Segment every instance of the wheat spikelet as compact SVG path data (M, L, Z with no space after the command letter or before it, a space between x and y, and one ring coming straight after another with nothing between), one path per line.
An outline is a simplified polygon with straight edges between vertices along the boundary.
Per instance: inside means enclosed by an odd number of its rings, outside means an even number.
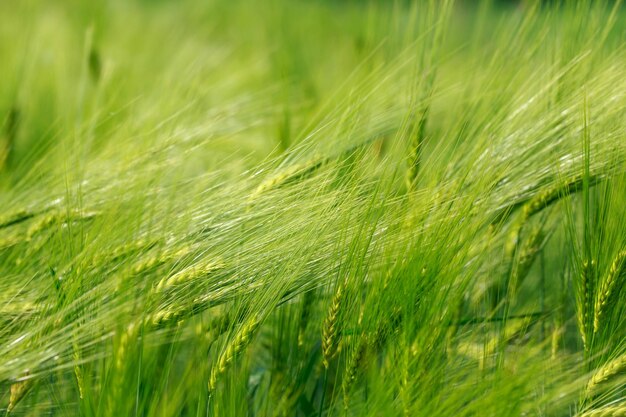
M166 306L146 316L143 321L143 324L150 329L159 329L180 324L186 319L204 310L209 304L204 299L197 299L190 303L178 306ZM213 326L210 326L208 331L211 331Z
M587 411L581 414L578 414L578 417L626 417L626 406L622 405L615 406L609 406L594 410Z
M311 313L311 309L315 298L315 295L313 291L306 291L303 297L302 307L298 324L298 346L303 346L305 342L305 331L306 331Z
M409 133L411 136L410 146L408 160L408 167L405 179L407 190L411 190L415 187L415 183L419 172L421 160L422 144L425 135L426 115L427 112L425 111L416 125L409 128Z
M161 328L180 323L186 318L195 315L207 309L211 305L206 297L199 297L190 302L179 305L173 305L164 306L148 315L144 318L143 323L146 327L153 329ZM218 333L215 337L225 331L234 322L240 322L242 314L231 315L227 313L222 315L217 319L212 321L205 331L200 327L200 331L205 333L210 340L213 333Z
M390 316L385 320L381 320L378 324L374 333L371 339L371 346L378 349L384 346L388 339L390 335L397 331L401 323L403 314L401 308L397 307L394 307L391 312Z
M620 281L626 272L624 267L626 264L626 250L618 253L611 266L604 280L603 280L595 301L594 316L593 324L594 328L594 332L598 332L601 319L614 291L615 287L620 284Z
M123 369L126 361L126 359L130 344L135 335L137 334L138 328L137 324L131 322L127 327L121 336L115 353L115 366L118 371Z
M25 396L32 387L34 383L34 379L30 378L29 379L21 380L11 384L10 389L10 396L9 403L7 407L7 415L13 411L16 406ZM27 371L25 376L30 375Z
M271 401L276 405L272 406L273 411L270 415L274 417L280 416L285 417L292 416L294 408L300 396L304 389L300 384L294 384L293 380L290 376L279 370L275 370L275 376L273 372L269 393L269 397L276 400Z
M166 307L154 312L154 313L148 315L144 320L144 325L150 328L156 329L169 326L169 325L180 322L184 316L188 313L188 309L182 308L175 308L171 307Z
M139 239L139 240L129 243L121 245L108 252L95 256L93 260L93 264L102 264L110 262L114 262L122 258L140 251L149 249L158 243L158 240Z
M172 275L168 277L165 277L159 281L154 290L156 292L161 292L167 289L183 283L197 279L205 276L224 268L224 262L210 260L202 262L198 265L194 265Z
M71 210L68 212L54 211L43 216L38 219L28 227L26 234L26 240L29 241L35 236L51 226L55 224L61 224L76 221L89 220L94 218L98 214L95 212L91 212L80 210Z
M144 272L152 269L168 261L164 257L156 255L151 255L153 256L148 257L137 263L132 267L132 272L134 275L138 275Z
M555 203L562 198L578 192L582 189L583 183L583 176L579 175L570 178L559 185L555 185L543 191L528 199L515 202L499 210L492 221L492 225L503 222L507 219L514 213L516 209L521 208L521 213L520 217L523 223L530 217L538 213L544 209ZM589 177L589 184L592 186L599 182L600 178L593 175Z
M511 228L505 242L505 258L510 259L514 257L515 253L519 246L521 233L526 220L525 218L520 218L511 225Z
M26 235L26 240L29 241L37 234L46 229L55 223L59 220L59 213L50 213L45 215L38 219L28 227Z
M8 114L3 123L2 130L0 133L0 170L6 168L6 163L13 149L20 124L21 117L20 116L20 111L16 106L12 106Z
M252 194L249 199L251 201L268 191L278 188L290 182L299 180L311 174L323 165L326 159L316 156L305 162L292 165L281 172L262 182L255 190Z
M541 248L545 235L540 227L533 230L528 238L520 248L519 255L516 265L513 267L511 281L513 290L518 289L521 284L523 278L525 278L529 271L535 259Z
M339 314L345 288L345 284L340 284L337 289L332 299L328 314L324 322L322 333L322 342L323 364L326 369L328 369L330 360L335 356L338 348L338 324Z
M400 344L402 348L401 352L402 358L401 370L400 371L401 377L399 385L399 392L398 394L401 402L402 408L402 412L405 417L411 417L411 411L410 409L411 405L411 396L409 384L409 354L408 347L406 341L402 341Z
M561 342L564 331L563 327L555 325L552 332L551 337L551 357L552 359L556 359Z
M243 318L243 312L239 311L238 313L233 313L229 312L222 314L216 319L212 320L205 332L207 339L211 341L215 341L219 336L225 332L235 324L239 323Z
M577 314L577 318L582 340L586 350L588 347L589 337L591 333L590 313L593 306L593 275L595 268L595 260L588 261L586 260L582 262L580 274L579 299L579 304Z
M622 354L622 355L602 366L591 378L588 383L586 388L589 395L593 394L595 392L599 385L607 381L611 378L620 373L626 371L626 354Z
M348 408L350 388L356 379L359 368L360 370L367 346L367 338L363 333L360 337L356 347L353 351L347 363L343 379L342 380L342 386L344 407L347 411Z
M27 209L23 209L4 215L0 216L0 229L5 228L23 222L32 218L37 214L35 211L25 210Z
M562 198L575 193L581 190L583 186L584 178L581 174L570 178L560 185L553 186L538 194L527 202L523 207L523 217L527 218L537 213L551 205ZM590 184L594 184L597 180L596 176L591 176L589 179Z
M111 381L111 394L107 396L107 405L109 414L114 415L118 415L119 414L116 409L123 388L122 384L125 367L128 361L128 353L136 336L140 326L133 322L128 325L120 336L119 341L115 349L113 357L113 377Z
M82 399L84 398L84 392L83 388L84 384L84 379L83 375L82 366L77 363L74 366L74 372L79 392L79 398ZM78 362L80 359L80 354L77 346L74 344L73 351L73 356L75 361Z
M260 323L260 321L257 317L253 317L242 326L231 342L219 357L216 363L211 370L208 386L209 392L213 392L217 385L220 376L224 374L233 361L249 344L254 334Z
M132 274L137 275L153 269L166 263L183 257L189 254L191 251L191 247L183 247L178 249L168 249L159 254L154 254L141 260L132 266L131 270Z
M9 303L4 300L0 302L0 317L11 319L18 317L29 317L42 312L49 308L49 305L42 303L37 303L27 300L16 300Z
M23 242L24 242L24 238L18 235L12 235L8 236L0 237L0 250L13 247Z

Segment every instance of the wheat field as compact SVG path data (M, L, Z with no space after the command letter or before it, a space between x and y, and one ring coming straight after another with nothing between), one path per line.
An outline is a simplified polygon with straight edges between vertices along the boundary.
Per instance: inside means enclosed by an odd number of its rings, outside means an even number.
M10 416L159 417L192 416L316 417L329 416L455 416L626 417L626 6L613 0L269 0L261 2L246 0L0 0L0 413Z

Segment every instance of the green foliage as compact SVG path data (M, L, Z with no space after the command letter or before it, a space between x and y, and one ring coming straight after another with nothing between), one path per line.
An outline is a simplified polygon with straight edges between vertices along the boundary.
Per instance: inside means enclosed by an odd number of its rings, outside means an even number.
M466 416L621 416L626 412L626 303L624 299L626 234L626 12L619 1L524 1L506 5L496 1L381 1L213 0L84 2L31 0L0 2L0 330L0 406L7 415L24 416Z

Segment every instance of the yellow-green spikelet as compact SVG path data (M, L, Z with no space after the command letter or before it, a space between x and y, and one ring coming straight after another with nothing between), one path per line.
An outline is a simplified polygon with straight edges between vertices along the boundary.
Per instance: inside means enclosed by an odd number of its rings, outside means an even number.
M339 324L338 323L340 309L345 289L345 284L340 284L337 289L332 299L328 314L324 322L322 333L322 343L323 365L328 370L330 361L335 355L338 349Z
M224 262L210 260L202 262L198 265L193 265L182 270L170 276L162 278L155 287L155 292L161 292L167 289L186 282L193 281L193 280L210 274L224 268Z
M615 287L620 284L620 280L624 274L624 268L626 264L626 250L620 252L613 261L605 279L602 281L601 286L596 297L594 308L594 319L593 323L594 329L594 333L599 331L601 319L614 292Z
M220 376L225 373L228 368L235 358L237 356L242 353L245 348L249 345L256 330L260 324L260 320L256 317L252 317L240 328L238 332L232 340L227 346L225 350L221 353L211 371L208 386L209 392L213 392L215 389Z

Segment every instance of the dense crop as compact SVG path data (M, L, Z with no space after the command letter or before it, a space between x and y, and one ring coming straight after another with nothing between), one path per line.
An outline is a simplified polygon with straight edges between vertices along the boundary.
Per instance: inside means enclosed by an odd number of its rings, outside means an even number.
M626 54L626 10L615 1L413 1L237 0L125 1L0 1L0 407L17 416L626 416Z

